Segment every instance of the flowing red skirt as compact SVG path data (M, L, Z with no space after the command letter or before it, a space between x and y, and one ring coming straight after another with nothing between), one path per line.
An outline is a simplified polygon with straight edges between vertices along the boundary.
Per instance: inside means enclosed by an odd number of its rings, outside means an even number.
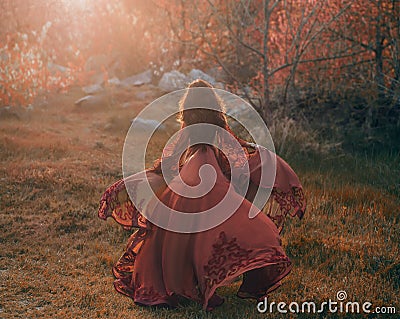
M234 214L221 224L211 229L195 233L179 233L166 230L151 223L136 208L127 193L127 187L139 190L145 173L161 202L178 211L192 213L206 210L219 202L229 186L230 180L223 173L216 154L211 147L200 148L181 169L180 174L183 181L190 184L198 182L198 168L205 164L213 165L217 173L216 184L210 192L199 198L184 198L176 194L166 185L162 176L151 170L116 182L106 190L101 199L99 217L103 219L112 217L125 228L138 228L130 237L124 253L113 268L113 273L116 279L114 285L117 291L132 298L135 303L146 305L176 305L177 295L200 302L206 310L220 301L214 296L216 288L229 284L237 277L243 274L243 280L238 293L241 297L262 297L278 286L281 279L291 271L291 262L281 246L280 233L287 215L302 217L305 210L305 201L300 183L296 175L286 162L277 156L277 170L269 204L270 209L275 202L276 209L261 212L254 218L249 218L249 214L252 198L257 190L268 185L260 185L260 167L268 164L261 161L260 152L270 152L261 148L249 156L250 182L246 197L241 197L241 204ZM157 205L154 213L162 212L157 210Z

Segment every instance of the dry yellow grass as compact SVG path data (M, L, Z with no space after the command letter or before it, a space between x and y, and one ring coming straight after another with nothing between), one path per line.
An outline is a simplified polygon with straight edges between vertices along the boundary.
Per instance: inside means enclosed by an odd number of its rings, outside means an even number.
M77 95L70 94L51 97L47 108L33 110L26 119L0 121L0 318L253 318L280 317L276 314L258 314L255 302L235 298L238 282L219 291L227 299L223 306L211 313L204 312L198 304L187 302L175 310L140 308L113 290L111 267L123 251L129 234L111 220L104 222L97 218L98 200L107 186L121 177L121 153L129 121L146 103L142 101L123 108L117 105L95 110L81 109L72 104ZM399 157L363 158L348 155L336 158L303 155L292 157L289 161L298 173L304 184L308 198L308 210L303 221L291 220L283 233L283 243L294 264L293 272L286 278L282 287L270 296L270 301L301 302L306 300L318 303L330 299L335 300L337 291L345 290L352 301L370 301L375 306L394 306L400 311L399 295L400 283L399 227L400 203L399 199L400 171ZM341 317L326 312L319 317ZM308 314L299 314L297 318L309 318Z

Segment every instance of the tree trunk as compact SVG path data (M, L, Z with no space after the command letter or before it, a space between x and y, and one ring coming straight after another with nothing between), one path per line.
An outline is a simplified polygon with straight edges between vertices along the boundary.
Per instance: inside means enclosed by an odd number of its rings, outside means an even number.
M269 48L268 44L270 19L271 12L269 8L270 2L269 0L264 0L264 26L263 49L263 77L264 79L263 84L263 88L264 92L261 116L266 123L269 124L271 117L270 97L269 78L269 66L268 62Z
M377 14L376 21L375 46L373 50L374 51L375 73L375 83L377 91L377 103L372 103L369 107L367 115L366 122L367 133L370 137L372 134L372 130L371 130L374 125L374 118L377 113L377 108L381 106L384 102L385 96L385 87L383 75L383 47L384 37L382 34L382 5L381 0L377 1Z
M400 21L400 3L396 0L392 0L392 15L395 20L394 23L395 29L392 35L393 47L393 58L394 76L392 80L391 86L391 90L393 94L395 104L399 93L398 90L400 78Z
M378 97L378 104L383 103L385 95L385 87L383 75L383 46L384 38L382 34L382 9L381 0L379 0L377 4L378 6L378 15L376 20L376 24L375 53L375 79L377 87Z

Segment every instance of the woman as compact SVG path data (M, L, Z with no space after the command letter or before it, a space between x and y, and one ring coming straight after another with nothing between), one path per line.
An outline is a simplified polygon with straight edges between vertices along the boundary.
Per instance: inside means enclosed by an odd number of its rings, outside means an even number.
M276 156L276 177L272 189L270 200L278 204L278 210L257 214L255 218L248 218L256 191L269 186L262 183L261 169L268 164L261 160L261 153L271 156L271 152L236 137L227 123L222 102L209 83L202 80L197 80L190 84L188 92L181 100L179 118L181 129L176 140L164 149L164 156L151 168L142 173L118 181L108 188L100 200L99 218L112 217L125 228L139 228L129 239L125 252L113 268L115 279L114 285L117 291L132 298L135 303L149 306L158 305L177 306L179 296L200 302L204 309L210 310L222 304L224 300L216 294L216 288L227 285L240 275L243 275L243 281L237 293L238 297L260 299L278 287L281 280L291 271L291 263L281 246L279 234L287 214L301 218L305 210L305 202L301 185L296 175L286 162ZM138 198L143 176L147 178L158 199L163 205L147 205L147 216L162 215L170 209L190 214L205 211L216 206L228 192L231 182L238 191L243 178L232 175L232 169L243 166L243 158L227 155L211 143L216 137L221 139L221 129L241 146L250 173L247 179L248 185L244 196L239 195L241 191L229 193L233 202L240 200L233 214L223 222L203 231L191 232L177 232L165 229L151 222L134 203L142 202ZM194 187L201 182L199 169L206 164L215 169L214 186L208 193L188 199L175 190L185 183ZM212 109L190 108L190 102L199 98L205 103L215 105ZM185 129L198 124L208 124L211 129L185 133ZM191 93L192 88L206 88L206 94L199 97ZM134 200L127 192L127 184L133 191ZM168 179L165 172L171 173Z

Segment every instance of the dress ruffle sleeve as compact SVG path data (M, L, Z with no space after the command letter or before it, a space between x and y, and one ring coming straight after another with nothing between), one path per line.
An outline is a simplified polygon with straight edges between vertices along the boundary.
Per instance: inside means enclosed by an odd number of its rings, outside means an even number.
M265 148L258 146L255 152L249 155L248 163L250 174L249 193L260 188L268 190L271 192L270 198L263 210L266 215L273 220L280 232L282 231L287 215L296 216L301 219L305 213L306 207L306 200L304 195L303 188L296 174L286 161ZM140 189L146 174L149 182L156 194L161 194L167 187L162 176L151 170L147 170L120 180L109 186L101 198L98 216L102 219L106 219L111 216L115 221L128 230L133 227L142 228L148 228L149 224L146 220L140 213L142 206L147 204L145 196L141 199ZM276 167L276 177L271 191L271 185L265 182L266 179L262 175L267 171L267 167L271 165L274 156L275 157ZM127 191L127 187L130 189L129 193L137 198L133 199L140 210L132 202ZM252 202L253 196L249 195L245 197Z
M298 177L291 167L281 157L262 147L258 147L256 151L250 155L249 161L250 179L250 188L254 187L271 190L271 194L269 200L263 209L264 213L273 220L280 232L282 231L287 214L293 217L296 216L301 219L305 213L306 207L306 200L304 195L303 188ZM262 175L262 168L267 170L268 165L271 165L272 157L276 157L276 175L272 190L270 185L264 182Z
M166 187L163 177L150 170L147 170L120 180L119 180L107 188L100 200L100 207L98 213L98 217L104 220L111 217L127 231L133 227L140 228L149 228L150 224L148 222L140 212L148 203L148 196L141 193L141 183L144 183L147 175L147 179L149 183L156 195L162 193ZM129 195L134 196L133 200L136 204L136 207L129 196Z

